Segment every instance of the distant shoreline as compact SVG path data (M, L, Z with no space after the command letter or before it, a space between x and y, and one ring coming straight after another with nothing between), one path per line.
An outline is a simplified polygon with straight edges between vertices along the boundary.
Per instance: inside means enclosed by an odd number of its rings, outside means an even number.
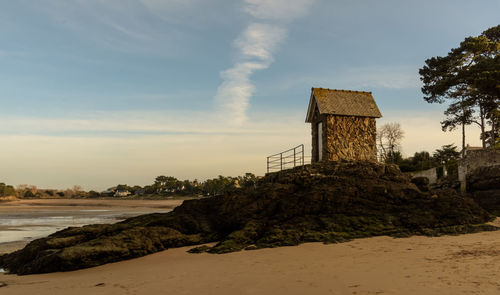
M184 198L162 199L155 200L145 199L134 199L106 197L107 198L42 198L18 199L0 204L0 206L23 205L57 206L123 206L148 207L153 208L161 205L168 206L173 206L175 207L179 205L185 200L192 199L188 197Z
M8 202L23 201L50 200L92 200L117 201L124 200L122 201L133 200L138 200L157 201L180 200L186 200L203 198L205 196L199 195L174 195L170 196L156 195L147 195L139 196L133 195L135 196L119 197L114 197L110 196L93 198L89 197L53 197L31 198L21 198L14 196L10 196L0 197L0 204Z

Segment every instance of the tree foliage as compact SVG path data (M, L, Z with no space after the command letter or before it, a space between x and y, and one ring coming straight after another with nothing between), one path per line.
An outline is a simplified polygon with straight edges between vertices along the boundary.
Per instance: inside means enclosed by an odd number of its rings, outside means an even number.
M419 152L415 152L413 156L406 158L400 158L398 162L394 162L400 166L401 171L405 172L416 171L426 170L435 167L440 166L434 157L430 155L430 153L426 151Z
M453 144L449 144L447 145L443 145L441 149L437 149L433 154L433 156L436 160L437 162L441 164L445 164L451 161L456 160L458 159L460 155L460 151L457 151L457 147Z
M450 104L445 112L446 118L441 123L443 131L452 130L459 126L462 126L462 149L465 149L465 126L474 123L481 127L481 137L484 148L487 143L494 146L498 136L499 130L497 126L500 119L498 112L500 101L500 25L487 30L477 37L467 37L457 48L453 48L446 56L433 57L425 61L425 66L419 71L423 85L422 90L425 100L430 103L442 103L450 100ZM487 125L491 126L491 131L486 131Z
M164 175L156 177L155 181L153 185L157 193L168 192L174 192L179 189L182 185L179 180L178 181L175 177L169 176L162 176Z
M252 173L246 173L242 176L234 177L218 175L218 177L201 182L196 179L192 180L180 180L172 176L161 175L157 177L152 185L147 185L143 187L137 186L132 187L125 184L118 185L113 189L118 190L127 190L133 195L157 195L162 196L187 195L196 195L215 196L231 192L239 188L254 187L257 185L258 178Z
M258 178L252 173L244 173L246 174L242 176L238 176L237 178L239 186L244 187L256 187L257 185Z
M7 185L4 183L0 183L0 197L3 196L16 196L16 192L13 186L9 185Z

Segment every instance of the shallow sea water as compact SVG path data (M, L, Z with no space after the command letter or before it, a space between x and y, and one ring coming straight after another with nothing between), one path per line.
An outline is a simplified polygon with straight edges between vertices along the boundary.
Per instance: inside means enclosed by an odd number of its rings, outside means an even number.
M151 213L148 211L140 211L120 210L120 208L113 207L110 209L79 209L71 207L66 210L61 208L57 210L45 209L41 209L34 211L11 210L7 211L0 211L0 244L4 243L20 241L29 241L46 236L63 229L69 227L81 226L91 224L108 224L118 222L127 218L143 214ZM157 210L154 212L165 212L172 211L169 209Z

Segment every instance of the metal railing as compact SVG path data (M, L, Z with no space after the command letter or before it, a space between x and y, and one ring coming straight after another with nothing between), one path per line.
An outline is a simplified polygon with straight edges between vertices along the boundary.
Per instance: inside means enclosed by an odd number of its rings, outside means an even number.
M267 157L267 173L271 172L275 172L299 166L303 166L305 163L304 149L304 145L302 144L295 147L285 151Z

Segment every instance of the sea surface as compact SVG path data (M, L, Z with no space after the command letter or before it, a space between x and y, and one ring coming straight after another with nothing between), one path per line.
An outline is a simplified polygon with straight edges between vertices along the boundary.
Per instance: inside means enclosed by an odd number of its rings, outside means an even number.
M109 206L100 203L98 207L92 204L82 204L77 202L73 204L66 204L54 206L53 204L33 204L14 206L0 206L0 244L22 241L26 242L49 235L64 228L94 224L108 224L118 222L130 217L155 212L168 212L173 209L166 206L149 207L139 206L126 206L122 207L115 204Z

